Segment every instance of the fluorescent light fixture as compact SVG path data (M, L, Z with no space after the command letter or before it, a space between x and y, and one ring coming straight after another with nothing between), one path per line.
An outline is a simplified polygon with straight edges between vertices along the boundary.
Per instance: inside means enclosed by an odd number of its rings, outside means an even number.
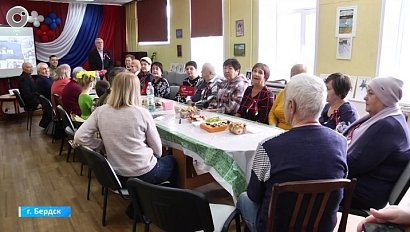
M78 2L93 2L95 0L75 0Z

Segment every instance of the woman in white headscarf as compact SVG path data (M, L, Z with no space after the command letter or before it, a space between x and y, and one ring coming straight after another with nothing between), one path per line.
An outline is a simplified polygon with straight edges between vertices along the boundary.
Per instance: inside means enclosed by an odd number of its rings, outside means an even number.
M408 127L404 116L398 105L398 101L401 99L403 82L393 77L387 77L385 78L376 78L371 81L367 88L367 93L364 99L366 104L366 110L369 114L354 122L344 133L349 142L348 155L349 178L357 178L358 182L354 194L352 204L352 208L372 208L379 209L384 207L388 201L389 195L395 183L401 174L410 159L410 143Z

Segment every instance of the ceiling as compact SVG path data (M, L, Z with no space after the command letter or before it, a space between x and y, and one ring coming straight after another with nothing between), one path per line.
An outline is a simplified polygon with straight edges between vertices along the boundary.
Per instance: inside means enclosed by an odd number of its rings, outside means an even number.
M134 0L93 0L95 1L87 0L29 0L32 1L46 1L50 2L69 3L83 3L94 4L113 5L122 5L130 2Z

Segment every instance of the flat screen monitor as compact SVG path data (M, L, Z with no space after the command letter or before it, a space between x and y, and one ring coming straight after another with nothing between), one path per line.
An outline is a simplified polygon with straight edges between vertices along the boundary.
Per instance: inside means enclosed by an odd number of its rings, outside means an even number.
M37 74L36 66L36 62L35 47L33 35L33 27L22 27L18 28L12 27L0 27L0 78L4 78L16 76L20 75L22 71L21 65L25 62L30 62L33 66L33 74Z

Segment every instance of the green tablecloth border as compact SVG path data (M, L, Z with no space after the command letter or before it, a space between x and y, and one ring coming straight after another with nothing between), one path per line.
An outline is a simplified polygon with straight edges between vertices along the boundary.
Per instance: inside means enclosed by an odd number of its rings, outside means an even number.
M179 144L184 148L188 149L194 152L200 156L205 164L214 168L221 177L232 186L233 192L236 198L243 192L246 191L247 186L245 173L244 173L233 159L224 151L220 149L213 147L208 144L203 143L195 139L174 131L172 133L164 126L157 124L157 128L161 138L166 140L172 142Z

